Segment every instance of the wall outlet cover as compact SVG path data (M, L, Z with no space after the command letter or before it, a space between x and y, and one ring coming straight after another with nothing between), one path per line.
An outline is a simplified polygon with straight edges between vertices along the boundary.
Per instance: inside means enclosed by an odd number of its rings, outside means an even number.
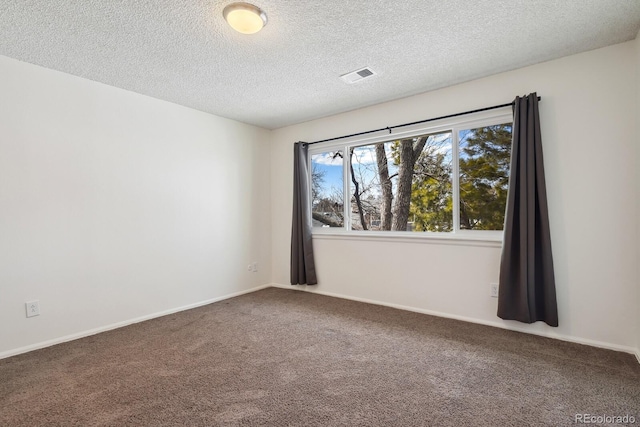
M40 315L39 305L39 301L37 300L33 300L35 301L29 301L25 303L26 312L26 316L28 317L32 317Z
M491 283L490 286L490 296L496 298L498 297L499 289L498 283Z

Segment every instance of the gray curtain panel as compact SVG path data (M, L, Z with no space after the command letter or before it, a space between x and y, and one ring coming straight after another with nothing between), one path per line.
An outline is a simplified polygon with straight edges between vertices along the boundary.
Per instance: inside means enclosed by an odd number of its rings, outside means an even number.
M499 285L498 316L503 319L531 323L542 320L551 326L558 326L558 320L554 273L551 245L545 182L537 94L533 93L525 97L516 97L514 104L513 140L512 147L510 177L505 222Z
M294 144L294 184L291 244L291 285L303 284L314 285L317 281L312 241L311 207L309 178L308 147L306 143L299 142Z

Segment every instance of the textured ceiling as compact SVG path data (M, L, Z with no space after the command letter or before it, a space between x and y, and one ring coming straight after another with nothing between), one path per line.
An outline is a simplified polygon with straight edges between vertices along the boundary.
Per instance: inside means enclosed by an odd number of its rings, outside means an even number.
M232 0L0 0L0 54L222 116L271 129L379 103L548 60L633 39L640 28L640 0L404 0L400 1L356 0L254 0L268 15L268 25L254 36L235 33L222 18L222 9ZM368 66L378 74L349 86L338 76Z

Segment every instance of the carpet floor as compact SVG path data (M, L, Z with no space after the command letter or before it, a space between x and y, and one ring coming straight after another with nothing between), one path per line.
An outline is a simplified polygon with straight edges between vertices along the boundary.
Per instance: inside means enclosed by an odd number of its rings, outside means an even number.
M633 416L640 425L640 365L632 355L479 325L297 291L272 288L55 346L0 360L0 426L443 426L550 426L575 425L575 414Z

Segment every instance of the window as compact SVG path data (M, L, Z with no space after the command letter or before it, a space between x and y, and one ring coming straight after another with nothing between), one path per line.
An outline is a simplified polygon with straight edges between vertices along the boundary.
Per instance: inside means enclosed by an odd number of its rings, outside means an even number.
M451 132L428 134L350 148L351 179L349 193L351 197L351 230L416 231L450 231L452 222L452 190L451 185L452 163Z
M313 227L343 227L344 223L343 168L343 155L341 150L329 151L311 155L311 174L312 216Z
M459 200L460 228L470 230L503 230L509 176L512 128L511 123L503 124L459 131Z
M511 116L503 114L478 120L444 124L428 128L416 129L387 137L380 137L346 143L312 146L310 152L311 161L312 207L314 229L328 229L349 231L354 233L371 232L422 232L460 234L475 231L495 232L503 229L509 174L511 139Z

